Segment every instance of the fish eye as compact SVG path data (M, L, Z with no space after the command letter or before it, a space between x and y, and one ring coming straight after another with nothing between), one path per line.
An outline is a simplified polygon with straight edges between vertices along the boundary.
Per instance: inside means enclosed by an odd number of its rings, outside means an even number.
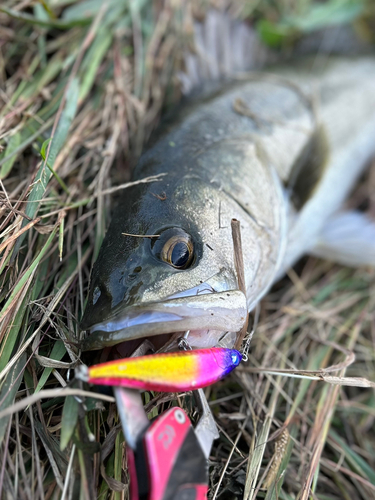
M162 260L176 268L183 269L187 267L192 260L193 252L191 241L187 239L183 239L179 236L174 236L167 241L164 245L162 250L161 255Z
M191 236L181 229L179 228L171 228L161 232L160 236L152 244L152 250L156 257L177 269L186 269L191 265L194 255L194 245Z

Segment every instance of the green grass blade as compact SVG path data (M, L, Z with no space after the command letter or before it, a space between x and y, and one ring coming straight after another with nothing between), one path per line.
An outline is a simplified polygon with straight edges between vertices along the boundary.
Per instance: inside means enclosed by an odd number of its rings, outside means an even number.
M22 381L22 374L25 368L26 360L26 354L24 353L17 362L8 374L0 392L0 405L2 409L9 407L13 403L15 396ZM0 419L0 444L2 443L6 430L9 420L10 416L7 416Z
M64 405L62 415L61 428L60 445L60 449L64 450L68 444L74 432L78 418L78 414L79 404L76 398L72 396L67 396Z
M39 138L47 129L51 127L54 120L50 119L45 123L34 133L30 133L27 131L21 135L21 142L16 148L11 151L7 151L7 153L4 157L0 159L0 166L2 167L6 164L12 159L13 163L17 159L17 155L19 154L28 146L35 140Z
M9 329L2 342L0 353L0 373L4 369L9 360L11 356L18 339L24 317L27 312L27 307L29 300L29 294L26 294L26 296L22 303L22 304L14 318Z
M55 227L49 237L47 241L28 269L25 272L18 282L14 289L9 298L4 305L0 315L0 320L2 320L5 316L9 307L16 296L21 290L44 256L49 247L50 246L57 231L57 228Z
M49 19L48 21L41 19L35 17L29 14L13 10L6 7L0 7L0 12L2 12L13 18L28 24L36 25L47 28L69 29L75 26L83 26L89 24L91 20L90 18L67 21L55 19Z
M349 462L356 472L369 480L373 484L375 484L375 472L364 459L360 456L348 446L342 438L338 435L336 431L331 428L329 432L330 437L331 437L335 440L345 453L347 461Z
M62 148L67 138L68 132L76 113L79 93L79 83L77 78L74 78L71 83L67 91L65 107L62 113L53 138L50 147L48 158L48 163L53 167L54 162L58 154ZM42 162L38 172L32 189L29 196L29 201L25 211L27 216L32 219L35 215L38 209L40 201L44 194L49 180L51 176L51 169L46 166L46 162ZM24 234L17 241L12 255L16 255L24 239ZM23 225L27 223L25 221Z
M4 152L0 155L0 159L5 159L5 160L1 167L0 174L0 179L3 179L9 175L16 159L16 155L12 154L19 146L21 142L21 135L19 131L12 136L10 138L7 146Z
M290 429L290 435L288 443L285 454L275 476L273 483L268 490L266 495L265 500L278 500L280 497L280 492L285 478L285 474L290 460L294 444L294 439L298 433L298 429L297 425L292 425Z
M80 88L79 101L81 101L85 99L90 91L94 82L99 67L112 42L113 36L113 32L109 30L99 30L99 31L93 43L87 53L83 62L80 72L82 76L82 83Z
M364 10L365 2L361 0L351 1L353 0L333 0L323 3L312 3L308 12L305 12L299 16L286 18L286 24L298 29L302 32L307 33L318 29L322 29L330 26L347 24L355 20Z
M46 68L39 70L28 85L24 85L23 80L20 84L18 88L13 95L11 99L11 104L14 105L20 97L24 100L28 99L32 99L36 97L42 89L55 79L56 76L61 72L63 65L63 60L59 53L49 61L49 62Z

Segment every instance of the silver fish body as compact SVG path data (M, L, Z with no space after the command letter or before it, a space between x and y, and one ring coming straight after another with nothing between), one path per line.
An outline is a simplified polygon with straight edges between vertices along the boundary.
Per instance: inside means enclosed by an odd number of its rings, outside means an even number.
M167 120L150 147L142 156L134 172L134 180L165 172L162 182L135 186L123 194L124 198L115 212L92 274L88 303L81 327L88 332L82 348L90 350L132 339L190 330L190 341L194 347L215 346L224 335L228 346L233 344L236 333L245 321L246 311L251 311L278 278L303 254L322 246L321 238L328 220L341 206L375 149L375 61L372 57L352 60L333 60L322 70L312 74L307 64L248 76L185 105L173 119ZM240 221L245 270L246 298L237 289L230 221L233 217ZM186 267L177 267L168 262L173 250L184 252L192 252ZM161 235L153 238L126 237L122 233L138 235ZM184 253L179 253L174 263L184 262Z

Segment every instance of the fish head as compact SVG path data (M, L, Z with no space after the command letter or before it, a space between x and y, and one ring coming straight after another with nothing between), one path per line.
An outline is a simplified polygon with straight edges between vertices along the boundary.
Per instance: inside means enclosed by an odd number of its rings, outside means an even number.
M190 330L189 341L195 347L214 347L226 337L228 343L224 347L233 347L237 333L245 323L247 314L267 291L274 277L280 260L279 227L280 202L272 190L272 177L267 177L269 169L263 167L251 142L246 138L239 142L218 142L215 147L203 149L198 158L191 155L173 157L169 165L165 160L165 144L156 147L143 157L143 167L150 161L151 169L143 168L144 177L167 167L167 174L160 182L136 185L123 192L122 199L114 214L92 273L88 302L81 326L87 333L82 348L87 350L100 348L139 338L178 334ZM234 262L234 251L231 227L232 217L241 222L242 249L247 293L240 292ZM252 165L252 171L259 172L251 183L233 183L225 190L225 182L212 167L224 162L227 157L229 180L234 174L236 164ZM154 165L159 148L160 165ZM241 186L250 184L252 190L243 190ZM249 209L245 208L246 200L250 201Z
M222 213L223 195L217 187L204 182L199 177L186 175L181 179L166 179L161 182L134 186L124 193L123 198L115 211L92 272L87 305L80 327L88 333L83 345L84 350L98 349L130 340L190 330L199 348L215 345L227 331L232 333L231 342L233 346L235 335L246 321L247 309L245 295L239 291L233 259L233 246L229 219L225 221Z

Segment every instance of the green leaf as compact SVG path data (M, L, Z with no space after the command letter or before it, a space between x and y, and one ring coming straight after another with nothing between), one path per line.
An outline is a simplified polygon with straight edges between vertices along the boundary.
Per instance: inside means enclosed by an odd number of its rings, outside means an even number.
M10 137L8 144L4 152L0 155L0 159L6 158L14 152L19 146L21 142L21 134L22 133L18 132ZM12 168L17 157L18 156L14 155L7 160L2 164L0 172L0 179L4 179L10 172Z
M364 2L360 0L333 0L323 3L313 3L308 11L298 16L290 17L285 20L286 24L299 30L304 33L310 32L331 26L347 24L355 20L364 10Z
M47 148L48 144L52 141L52 138L48 138L48 139L44 141L41 148L40 153L44 161L46 160L46 156Z
M71 396L67 396L64 405L62 415L61 428L60 445L60 449L64 450L68 444L74 432L78 418L78 414L79 404L75 397Z
M364 0L333 0L322 3L312 2L307 9L303 9L301 14L283 17L279 22L275 23L263 18L258 21L256 28L263 41L269 46L275 48L279 48L288 43L292 42L295 37L301 34L308 33L335 25L343 25L352 22L363 13L365 4Z
M282 46L286 43L290 41L295 32L291 27L280 25L282 24L275 24L265 19L261 19L256 26L257 31L264 43L273 48L278 48Z

